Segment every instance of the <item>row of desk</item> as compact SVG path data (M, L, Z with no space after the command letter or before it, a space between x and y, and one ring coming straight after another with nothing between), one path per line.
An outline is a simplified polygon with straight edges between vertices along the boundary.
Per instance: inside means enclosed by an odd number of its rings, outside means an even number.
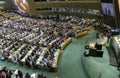
M81 28L81 26L75 26L74 25L73 30L81 30L82 29L88 31L95 28L93 27L95 26L89 26L85 28Z
M60 45L61 50L63 50L72 42L72 38L68 38L67 40Z
M61 50L59 49L55 52L52 64L52 69L53 67L54 71L57 71L58 67L58 64L61 53ZM14 56L16 57L19 52L27 45L25 44L21 45L15 52L11 52L13 53L8 57L8 61L9 61L13 62ZM42 52L36 62L37 67L40 68L41 67L40 63L44 57L45 53L47 49L48 48L44 48L43 47ZM25 60L30 54L31 56L31 54L35 48L35 46L32 46L30 50L28 52L24 57L25 58L21 59L20 63L23 65L25 65ZM8 46L8 47L3 50L7 50L12 46Z
M66 49L64 48L68 46L66 45L68 45L72 42L72 38L68 38L67 40L60 45L60 47L62 50ZM52 44L56 41L58 40L58 38L54 40L50 43L49 42L49 47L52 48ZM39 46L40 44L41 48L44 41L46 38L44 40L39 42ZM31 40L29 40L29 43L31 44L35 43ZM22 39L20 39L20 42L24 43L25 41ZM13 36L12 41L15 41L15 38ZM5 39L8 40L8 38L9 37L5 36ZM29 36L33 36L32 35L32 34L30 35L29 34L26 38ZM49 37L49 36L48 35L48 37Z
M75 35L75 38L79 38L87 35L90 33L87 31L83 31L85 32L82 32L78 34Z

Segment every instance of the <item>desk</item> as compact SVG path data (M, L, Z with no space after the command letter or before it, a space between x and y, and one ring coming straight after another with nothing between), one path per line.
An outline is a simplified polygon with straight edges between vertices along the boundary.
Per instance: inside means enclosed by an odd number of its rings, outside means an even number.
M8 50L12 47L12 43L11 45L5 48L4 51Z
M38 36L30 40L30 41L34 42L33 41L38 39L42 36L39 35Z
M22 49L27 45L25 44L24 44L16 50L13 54L14 55L11 55L8 57L11 62L14 57L12 56L17 56L17 55L21 50Z
M40 41L39 44L40 47L42 47L42 41Z
M44 45L42 45L46 40L46 39L50 37L49 35L48 37L47 37L43 39L41 39L40 43L39 41L39 46L43 47L42 46Z
M114 36L111 40L110 44L113 48L117 57L118 58L120 54L120 41L117 36L115 38Z
M52 66L54 69L54 71L57 71L58 67L58 63L59 59L61 53L59 49L58 49L54 56L55 56L53 62L52 61Z
M21 41L19 42L24 43L24 40L22 39L19 40Z
M72 42L72 38L68 38L65 42L63 42L60 46L61 49L64 50L66 46L70 44Z
M11 38L13 39L11 40L16 41L16 38L14 37Z
M95 28L92 26L90 26L83 29L84 30L88 31Z
M25 64L25 61L28 56L31 55L31 54L36 47L34 46L30 48L32 49L28 51L28 52L22 60L21 59L22 64Z
M76 26L72 28L75 30L80 30L81 29L80 26Z
M26 46L28 45L24 44L23 44L19 49L14 52L15 56L16 55Z
M7 40L8 40L8 37L7 36L3 37Z
M27 41L30 42L28 43L32 45L33 43L33 41L32 40Z
M60 39L59 38L59 37L53 40L53 41L49 43L49 47L52 48L54 46L52 46L54 42L55 42Z
M68 26L63 26L63 28L68 28Z
M87 31L83 31L85 32L82 32L78 34L75 35L75 38L79 38L83 36L88 35L90 33Z
M36 34L33 33L31 34L30 34L27 36L22 39L29 39L29 38L34 36Z
M44 48L42 52L36 62L36 64L38 67L38 68L42 67L40 65L40 63L44 57L45 53L47 49L48 48Z

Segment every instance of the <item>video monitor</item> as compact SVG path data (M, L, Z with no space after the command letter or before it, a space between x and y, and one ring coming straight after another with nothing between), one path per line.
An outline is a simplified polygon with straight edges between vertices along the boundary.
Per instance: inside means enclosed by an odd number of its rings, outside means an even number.
M29 12L27 0L14 0L15 5L17 6L18 10L24 13L28 14Z
M114 9L114 5L113 0L101 0L101 5L103 14L110 16L115 16Z
M101 3L102 7L103 14L111 16L114 16L114 11L113 4L111 3Z
M103 23L104 23L112 27L116 28L116 18L115 20L116 16L115 13L115 9L113 0L101 0L101 8L103 15L103 19L104 17Z

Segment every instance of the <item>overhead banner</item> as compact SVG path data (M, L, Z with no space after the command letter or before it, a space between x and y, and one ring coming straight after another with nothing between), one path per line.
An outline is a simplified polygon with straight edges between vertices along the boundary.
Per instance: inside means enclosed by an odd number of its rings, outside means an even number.
M28 13L27 14L29 13L28 4L26 0L14 0L15 4L20 11L24 13Z

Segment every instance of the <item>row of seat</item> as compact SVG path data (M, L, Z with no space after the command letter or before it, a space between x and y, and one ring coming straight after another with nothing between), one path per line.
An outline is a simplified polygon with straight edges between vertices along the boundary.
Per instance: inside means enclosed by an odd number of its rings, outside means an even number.
M57 50L58 49L53 49L35 46L27 45L29 44L24 44L16 42L12 42L7 40L7 41L2 40L1 39L0 44L1 42L0 47L1 50L0 55L1 53L0 58L2 60L6 60L10 61L14 63L18 63L23 65L27 65L31 67L37 68L41 68L49 70L48 69L47 62L51 67L49 68L53 69L52 68L56 71L57 70L57 66L60 54L61 53L59 49ZM46 62L46 64L43 63ZM28 61L30 62L27 62Z
M23 17L21 16L20 18L16 19L7 19L4 21L0 23L0 37L1 39L0 44L1 48L0 57L1 60L6 60L11 61L14 63L23 64L21 65L26 65L32 68L40 68L44 70L55 71L57 71L59 58L61 54L61 50L64 50L67 45L68 45L72 42L72 38L69 38L77 35L75 34L81 34L80 37L83 36L87 35L88 33L88 31L85 31L81 29L79 30L74 30L73 27L78 25L77 23L73 23L70 21L74 20L72 19L69 21L64 22L62 21L55 21L51 19L47 20L35 19L36 18ZM7 12L9 18L10 17L15 14L13 13L12 15L8 13ZM83 34L81 33L83 32L87 33L87 34ZM78 18L76 18L80 21L83 21ZM63 29L63 28L66 24L66 28ZM84 26L83 24L82 28ZM16 14L15 16L17 17ZM66 36L64 35L67 34ZM77 38L79 38L78 36ZM18 16L19 18L19 15Z
M17 70L11 69L9 69L5 66L0 66L0 78L48 78L42 74L36 73L28 74L30 73L24 73L23 71L16 69Z

